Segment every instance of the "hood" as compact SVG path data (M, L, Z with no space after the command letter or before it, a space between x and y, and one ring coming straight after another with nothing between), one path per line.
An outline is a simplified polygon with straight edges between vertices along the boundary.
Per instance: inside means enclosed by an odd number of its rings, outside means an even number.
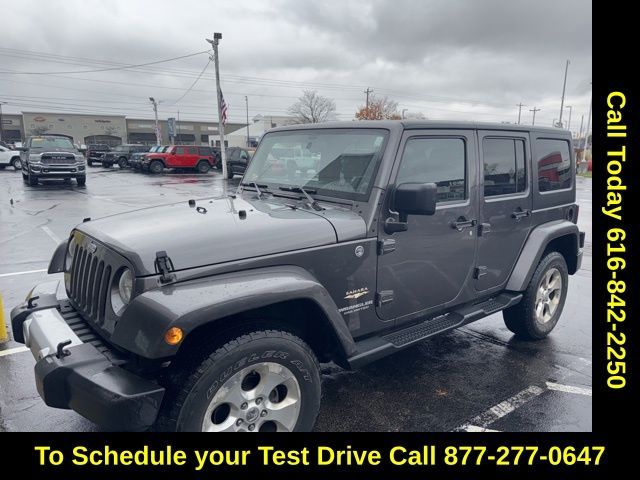
M36 155L37 154L44 154L56 152L60 152L76 154L79 153L75 148L52 147L51 147L45 148L29 148L28 153Z
M174 266L178 270L332 244L349 237L366 235L366 226L361 217L350 211L325 215L299 208L294 209L277 200L238 197L197 200L192 207L187 201L120 214L80 224L77 229L115 250L132 262L138 276L155 274L154 262L157 251L166 251ZM333 223L338 225L343 234L337 233ZM339 220L332 223L330 216Z

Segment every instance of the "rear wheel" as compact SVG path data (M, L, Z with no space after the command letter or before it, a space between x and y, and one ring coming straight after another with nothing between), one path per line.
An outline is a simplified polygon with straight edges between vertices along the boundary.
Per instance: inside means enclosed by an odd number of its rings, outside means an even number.
M15 170L21 170L22 166L22 163L20 158L18 157L14 157L11 162L11 164Z
M559 252L550 252L540 262L533 275L520 303L503 311L503 315L506 327L519 337L530 340L539 340L547 336L556 325L562 312L566 298L568 287L568 269L564 258Z
M155 174L159 174L163 172L164 168L162 162L158 160L153 160L149 166L149 172Z
M200 160L196 167L198 173L204 174L208 172L211 168L209 162L205 160Z
M128 166L128 162L126 158L125 157L121 157L118 161L118 165L120 169L123 169L127 167Z
M201 361L177 367L171 375L171 381L160 412L157 428L175 431L195 431L218 432L310 431L314 425L320 406L321 387L318 362L314 354L305 342L288 332L271 330L261 330L239 336L220 347Z

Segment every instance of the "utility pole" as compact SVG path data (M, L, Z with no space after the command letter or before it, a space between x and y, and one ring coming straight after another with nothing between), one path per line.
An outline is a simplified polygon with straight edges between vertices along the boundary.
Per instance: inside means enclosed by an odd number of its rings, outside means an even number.
M222 167L222 172L223 178L227 178L227 169L226 154L224 142L224 127L222 119L221 90L220 86L219 65L218 44L222 37L221 33L215 32L213 40L207 38L206 41L211 44L213 49L216 84L217 99L219 135L220 137L220 147Z
M250 148L250 139L249 120L249 115L248 100L248 96L245 96L246 112L247 132L247 137L246 146Z
M584 119L584 115L582 115L581 118L580 130L577 138L579 139L582 138L583 124Z
M568 69L570 62L571 61L567 60L566 63L564 78L562 95L561 99L561 103L559 119L558 123L559 123L558 127L562 128L562 121L564 106L565 93L566 89L566 85Z
M535 120L536 112L540 111L542 109L536 108L534 105L534 108L529 110L529 111L533 112L532 126L535 125Z
M368 110L369 106L369 97L370 93L373 93L373 90L368 87L367 88L364 92L366 95L366 107Z
M179 145L181 140L180 133L180 113L178 109L177 111L176 130L176 140L178 145Z
M524 105L521 103L520 103L515 106L518 106L518 117L517 124L520 124L521 118L521 110Z
M152 103L155 117L155 127L156 141L156 145L160 145L161 143L161 134L158 119L157 103L154 97L149 97L150 102Z
M2 106L3 104L7 104L7 102L4 102L0 101L0 141L2 141L4 137L4 133L3 129L4 127L2 110Z
M571 127L572 108L572 106L571 105L567 105L564 107L569 109L569 116L567 129L570 131Z
M585 133L583 145L582 160L583 163L585 160L588 135L590 123L592 110L592 98L591 96L590 103L588 114L588 118Z

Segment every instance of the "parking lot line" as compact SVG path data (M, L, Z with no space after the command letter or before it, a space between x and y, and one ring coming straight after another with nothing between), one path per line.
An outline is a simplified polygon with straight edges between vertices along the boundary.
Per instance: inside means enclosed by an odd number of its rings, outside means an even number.
M29 274L46 272L48 270L46 269L39 269L37 270L33 270L17 272L7 273L0 274L0 278L4 277L8 277L12 276Z
M56 244L57 245L61 243L61 239L50 229L46 226L42 226L41 228Z
M583 395L588 396L592 396L592 390L588 388L559 384L551 382L546 382L547 388L551 390L559 391L563 392Z
M25 346L21 347L17 347L5 350L0 350L0 357L7 356L14 354L25 352L30 350Z
M465 424L453 430L455 431L468 431L467 428L483 428L517 409L532 399L543 393L546 390L534 385L532 385L519 392L515 395L501 402L475 417Z

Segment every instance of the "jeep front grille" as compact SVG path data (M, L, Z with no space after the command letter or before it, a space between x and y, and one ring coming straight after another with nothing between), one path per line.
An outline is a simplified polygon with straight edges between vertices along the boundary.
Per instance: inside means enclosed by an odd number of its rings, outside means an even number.
M99 325L104 324L107 302L114 268L94 253L90 253L86 247L79 245L72 263L68 288L68 295L75 307L89 320Z

